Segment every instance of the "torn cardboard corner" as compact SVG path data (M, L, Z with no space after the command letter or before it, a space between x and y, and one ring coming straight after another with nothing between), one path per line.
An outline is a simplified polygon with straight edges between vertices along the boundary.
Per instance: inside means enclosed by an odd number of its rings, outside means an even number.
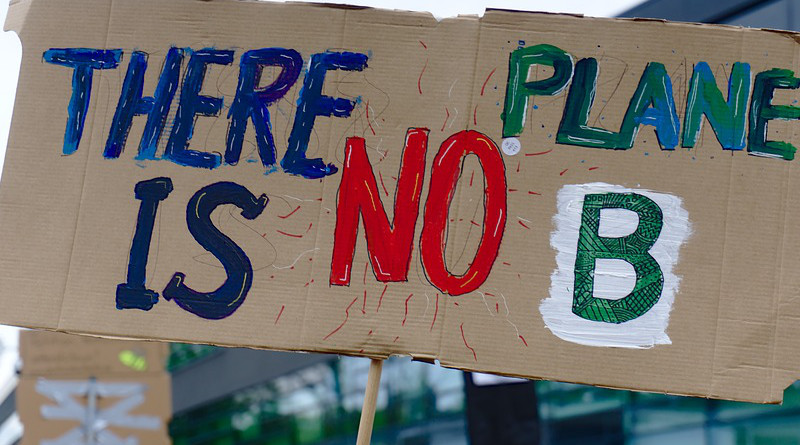
M790 224L800 216L795 154L799 139L797 35L739 28L500 11L438 21L425 14L259 2L172 0L27 0L13 4L6 26L17 30L23 44L22 72L0 191L0 322L97 335L381 357L404 353L461 369L638 390L774 403L800 372L794 323L800 316L793 290L799 287L800 237Z

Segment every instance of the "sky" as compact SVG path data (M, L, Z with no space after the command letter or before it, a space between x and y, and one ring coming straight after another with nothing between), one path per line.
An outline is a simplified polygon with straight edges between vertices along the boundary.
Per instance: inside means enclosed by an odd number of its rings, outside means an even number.
M642 2L642 0L438 0L404 0L400 3L396 0L315 0L324 3L348 3L356 5L430 12L438 19L460 15L482 15L486 8L495 8L580 14L599 17L612 17ZM20 42L15 33L3 32L0 36L0 102L0 169L4 158L12 113L22 49ZM3 400L15 383L14 378L17 359L18 329L0 325L0 400ZM19 434L18 420L14 419L15 425L0 425L0 445L10 443L14 436ZM5 23L9 0L0 0L0 22Z

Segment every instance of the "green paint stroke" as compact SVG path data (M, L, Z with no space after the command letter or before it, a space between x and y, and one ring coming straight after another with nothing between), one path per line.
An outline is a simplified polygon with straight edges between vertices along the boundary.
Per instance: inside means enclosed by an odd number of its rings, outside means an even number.
M702 117L706 116L723 149L730 150L741 150L745 148L746 130L746 114L751 84L751 70L749 64L737 62L733 64L728 84L728 96L727 101L723 98L709 65L705 62L699 62L694 68L690 83L683 130L682 147L691 149L695 146L702 127Z
M136 371L142 372L147 370L147 361L146 357L134 351L130 350L124 350L118 354L118 358L123 365Z
M561 49L551 45L542 44L518 49L511 53L509 61L509 75L506 94L504 111L501 116L504 123L503 128L503 137L511 137L520 135L524 128L530 96L554 96L564 89L572 77L573 73L573 60L571 56ZM530 70L535 65L541 65L553 67L553 75L545 80L531 81L527 80Z
M771 105L775 89L797 89L800 85L800 79L794 77L794 72L786 69L773 69L757 74L754 83L750 114L748 146L748 152L753 155L780 158L787 160L794 160L796 149L791 143L780 141L767 141L767 128L769 120L791 120L800 119L800 108L791 106L779 105Z
M663 274L659 265L649 252L659 236L663 225L663 216L660 207L651 199L637 193L603 193L601 194L587 194L584 199L575 266L575 285L572 312L582 318L594 321L618 324L635 319L643 315L653 307L660 298L664 282ZM632 265L636 274L636 281L633 291L623 298L614 300L594 297L594 279L597 259L617 259L626 261ZM614 238L601 237L599 233L601 209L622 209L634 212L639 216L639 223L635 231L630 235Z
M624 150L632 147L641 124L655 126L658 141L663 149L673 149L678 145L680 122L675 105L671 81L663 64L655 62L649 63L644 71L626 112L619 132L613 132L602 128L592 127L588 125L590 111L596 95L598 75L598 61L593 58L579 60L576 65L573 79L556 139L557 143L585 147Z

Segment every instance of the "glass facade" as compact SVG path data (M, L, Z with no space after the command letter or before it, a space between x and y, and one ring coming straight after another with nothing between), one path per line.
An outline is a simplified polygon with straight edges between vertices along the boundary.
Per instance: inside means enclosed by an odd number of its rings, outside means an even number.
M341 358L305 368L299 371L238 392L224 399L174 417L170 429L175 445L220 445L249 444L272 445L352 444L355 440L367 378L369 359ZM393 357L385 363L379 395L372 443L376 445L401 444L413 445L420 444L466 444L464 416L464 396L462 372Z
M544 445L599 444L672 445L679 443L710 445L800 444L800 383L787 389L783 406L770 406L615 390L543 381L536 385L540 428L540 443ZM235 393L223 399L175 416L170 427L175 445L235 445L242 444L285 445L341 445L354 443L357 430L369 364L369 360L345 357L318 364ZM379 396L372 444L378 445L465 445L469 443L466 427L464 377L462 372L412 361L407 358L392 358L385 363Z

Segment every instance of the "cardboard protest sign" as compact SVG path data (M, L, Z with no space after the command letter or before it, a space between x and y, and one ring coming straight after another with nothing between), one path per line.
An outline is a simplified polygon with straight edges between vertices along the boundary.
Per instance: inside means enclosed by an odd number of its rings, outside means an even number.
M165 344L118 341L94 338L83 338L50 332L29 332L21 332L20 342L23 367L17 390L17 410L25 429L22 443L26 445L91 444L171 444L166 427L171 414L170 375L164 370ZM88 358L81 367L80 358Z
M792 225L800 216L795 147L798 143L798 35L792 33L648 21L596 19L503 11L437 21L428 15L357 8L238 1L148 0L25 0L13 3L6 28L18 31L23 44L22 73L0 192L0 322L83 333L381 357L400 353L462 369L634 389L773 403L800 372L795 340L800 237Z

